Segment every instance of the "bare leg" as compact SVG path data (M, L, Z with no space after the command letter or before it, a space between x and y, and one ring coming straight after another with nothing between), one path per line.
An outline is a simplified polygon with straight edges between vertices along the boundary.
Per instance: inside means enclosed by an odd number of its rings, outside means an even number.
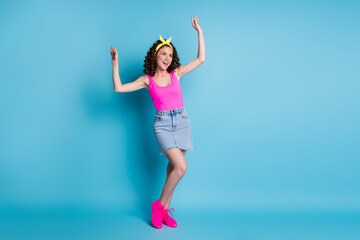
M164 206L166 210L167 209L168 209L173 195L175 188L170 194L170 195L167 200ZM167 168L167 179L170 173L173 169L173 167L170 162L169 160ZM186 150L181 150L181 151L183 155L184 156L185 156Z
M179 148L172 148L167 150L165 154L173 168L166 179L165 184L164 184L160 198L160 204L165 205L168 199L173 191L180 180L184 175L187 169L187 164L183 154L182 153Z

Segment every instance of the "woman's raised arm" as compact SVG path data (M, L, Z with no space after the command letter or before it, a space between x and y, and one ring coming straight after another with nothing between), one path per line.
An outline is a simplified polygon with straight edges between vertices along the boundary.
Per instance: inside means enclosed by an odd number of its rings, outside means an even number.
M144 75L140 77L136 80L130 83L124 84L122 84L120 79L119 72L118 59L118 55L117 51L115 47L111 47L111 51L113 68L113 77L114 91L117 92L121 93L126 92L130 92L138 90L142 88L146 88L145 82L145 78L148 76Z
M196 15L195 19L191 18L192 24L198 33L198 54L196 58L187 64L181 66L177 69L175 70L178 71L179 78L186 74L192 71L198 67L204 62L205 62L205 47L203 31L200 27L198 23L198 19L199 19Z

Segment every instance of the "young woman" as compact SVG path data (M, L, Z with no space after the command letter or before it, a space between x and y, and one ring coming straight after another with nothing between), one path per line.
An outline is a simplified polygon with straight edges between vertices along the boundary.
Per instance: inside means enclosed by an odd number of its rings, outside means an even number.
M187 170L187 163L184 156L186 151L193 149L190 121L187 113L184 107L180 82L180 78L193 70L205 62L205 48L203 32L198 23L198 17L191 18L192 24L198 33L198 39L199 45L197 58L185 65L181 65L174 45L170 43L171 37L165 41L160 34L160 39L155 42L148 52L144 62L145 74L133 82L125 84L121 83L119 74L118 63L118 54L115 47L111 47L111 51L113 68L113 81L115 92L130 92L145 88L149 91L156 110L153 126L155 136L160 155L163 152L169 161L167 167L167 176L160 198L152 203L152 222L155 228L161 228L163 223L171 227L177 227L176 221L168 215L169 211L172 215L173 208L168 209L176 186Z

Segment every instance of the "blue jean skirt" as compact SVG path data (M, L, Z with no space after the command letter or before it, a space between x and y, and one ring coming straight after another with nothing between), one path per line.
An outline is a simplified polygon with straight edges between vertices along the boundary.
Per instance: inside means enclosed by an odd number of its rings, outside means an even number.
M189 117L184 107L176 109L168 110L156 110L156 113L153 124L153 128L158 148L159 154L160 155L170 148L178 148L184 150L192 150L193 148L192 136L190 122Z

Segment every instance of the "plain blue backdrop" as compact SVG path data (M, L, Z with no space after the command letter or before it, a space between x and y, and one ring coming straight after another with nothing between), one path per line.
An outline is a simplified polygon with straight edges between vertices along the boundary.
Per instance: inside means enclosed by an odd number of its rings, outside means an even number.
M355 1L185 1L20 1L0 2L0 210L14 209L27 211L43 209L87 209L99 211L131 211L143 216L148 215L151 202L159 198L165 178L167 160L165 156L159 156L152 128L155 109L147 89L129 93L114 93L110 47L115 46L119 54L119 72L123 83L132 82L143 74L143 66L146 53L161 34L165 40L171 37L183 66L197 57L198 37L190 18L199 15L199 24L204 31L206 62L181 79L185 107L189 113L193 137L194 150L186 152L188 171L177 187L170 208L223 209L334 209L360 211L360 126L360 84L359 61L360 51L360 4Z

